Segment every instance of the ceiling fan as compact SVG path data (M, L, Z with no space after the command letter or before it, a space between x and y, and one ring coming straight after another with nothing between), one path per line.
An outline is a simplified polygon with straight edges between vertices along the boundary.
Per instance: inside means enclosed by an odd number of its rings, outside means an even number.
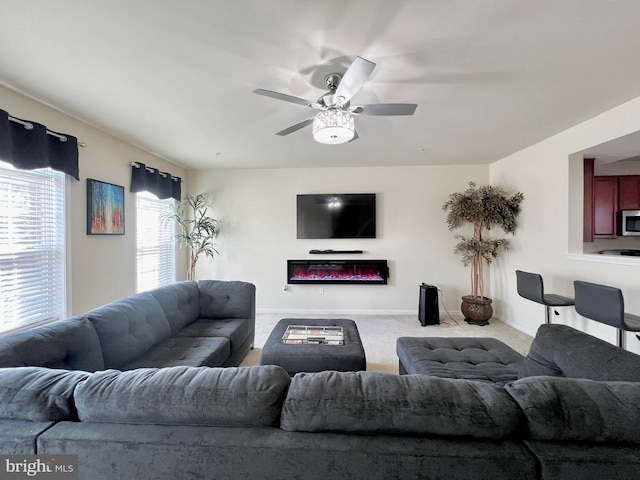
M276 133L276 135L285 136L313 124L313 136L316 141L327 144L338 144L353 141L358 138L354 123L353 115L369 115L386 116L413 115L417 107L416 104L399 103L350 105L350 100L362 87L371 74L376 64L358 56L343 75L332 73L325 77L325 83L329 91L323 95L316 101L311 101L278 92L257 88L253 92L261 95L309 107L320 111L316 115Z

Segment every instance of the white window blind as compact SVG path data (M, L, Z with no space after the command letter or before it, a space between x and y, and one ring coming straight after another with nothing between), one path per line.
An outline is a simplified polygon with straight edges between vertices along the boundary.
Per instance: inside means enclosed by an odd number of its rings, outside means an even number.
M160 200L148 192L137 193L136 206L136 234L137 256L137 291L142 292L175 282L175 245L174 241L175 229L175 222L162 222L162 217L170 211L169 206L175 203L173 199Z
M19 170L4 162L0 162L0 332L5 332L65 318L66 311L65 206L65 174L49 169Z

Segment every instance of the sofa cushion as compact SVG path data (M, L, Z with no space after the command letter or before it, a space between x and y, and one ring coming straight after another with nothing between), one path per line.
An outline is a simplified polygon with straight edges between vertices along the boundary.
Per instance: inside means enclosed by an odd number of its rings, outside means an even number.
M252 334L254 323L245 319L231 318L219 319L203 318L198 320L186 327L177 334L177 337L223 337L229 339L233 352Z
M85 372L61 370L38 367L15 367L13 368L0 368L0 418L27 420L38 422L70 420L78 420L73 398L73 393L77 385L92 374Z
M526 447L536 459L538 466L538 474L529 478L563 480L635 480L640 478L640 458L637 445L616 443L594 443L559 441L554 442L548 441L524 440Z
M524 378L532 376L555 376L607 381L627 381L640 382L640 356L617 347L607 342L565 325L559 324L543 324L539 328L525 360L519 372L518 378Z
M31 366L39 366L60 369L93 371L105 369L100 342L94 327L86 318L78 316L11 335L0 339L0 367Z
M26 420L15 420L3 419L0 422L0 452L4 455L18 454L21 455L37 453L36 445L39 438L55 424L51 421L37 422Z
M122 372L110 370L93 374L89 379L77 388L74 395L80 420L86 422L100 422L179 425L256 426L278 426L281 406L290 382L288 374L278 366L253 367L210 368L204 367L173 367L158 369L141 369Z
M599 442L623 442L640 443L640 429L637 424L640 417L640 383L632 382L603 382L579 379L552 377L531 377L506 384L505 389L515 400L519 404L525 415L528 428L528 437L535 440L555 440Z
M200 280L198 284L200 295L200 317L205 318L238 318L255 319L255 286L251 283L236 281Z
M378 434L396 434L462 436L478 438L502 439L510 437L518 428L523 415L518 406L501 387L490 383L432 377L424 375L408 375L402 376L377 372L344 372L326 371L314 373L299 373L293 379L283 406L281 428L285 430L315 432L321 431Z
M170 325L172 334L174 335L186 326L198 318L200 308L198 287L196 281L183 281L164 286L149 292L160 304Z
M88 312L86 316L94 325L101 343L104 360L105 368L119 368L131 362L142 355L153 346L171 336L171 329L164 313L158 301L149 293L141 293L115 301Z
M188 337L173 337L155 346L141 357L121 369L129 370L137 368L154 368L176 366L190 366L197 367L201 366L216 367L223 366L231 352L230 343L226 338Z

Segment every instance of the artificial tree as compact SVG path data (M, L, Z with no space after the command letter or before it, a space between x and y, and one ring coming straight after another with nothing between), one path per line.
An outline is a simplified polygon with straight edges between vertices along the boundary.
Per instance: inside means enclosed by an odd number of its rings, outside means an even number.
M517 218L520 212L520 205L525 196L520 192L510 196L502 187L488 185L478 186L473 182L469 182L469 188L464 191L450 194L449 199L442 207L448 213L446 219L450 231L467 224L473 225L473 236L454 235L459 240L453 251L461 256L464 266L471 266L471 295L463 297L462 310L467 320L471 323L486 324L493 312L491 308L491 299L484 296L483 261L489 264L510 246L509 240L504 238L486 238L485 231L489 231L494 227L500 227L504 232L513 234L517 226Z
M213 260L215 254L220 253L216 250L214 240L219 230L219 221L207 215L207 210L211 206L208 202L208 196L205 192L194 196L187 193L183 200L171 206L171 211L164 216L165 221L173 220L177 226L178 232L175 236L181 247L189 248L189 266L187 272L187 277L190 281L195 279L195 269L199 256L203 254Z

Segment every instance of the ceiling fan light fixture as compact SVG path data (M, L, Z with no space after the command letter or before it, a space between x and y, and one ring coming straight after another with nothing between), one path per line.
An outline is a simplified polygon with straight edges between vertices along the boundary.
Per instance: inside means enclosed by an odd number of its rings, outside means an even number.
M337 144L349 142L354 136L355 130L354 120L353 116L350 112L337 109L329 109L320 112L315 116L312 127L314 139L319 143L328 144Z

